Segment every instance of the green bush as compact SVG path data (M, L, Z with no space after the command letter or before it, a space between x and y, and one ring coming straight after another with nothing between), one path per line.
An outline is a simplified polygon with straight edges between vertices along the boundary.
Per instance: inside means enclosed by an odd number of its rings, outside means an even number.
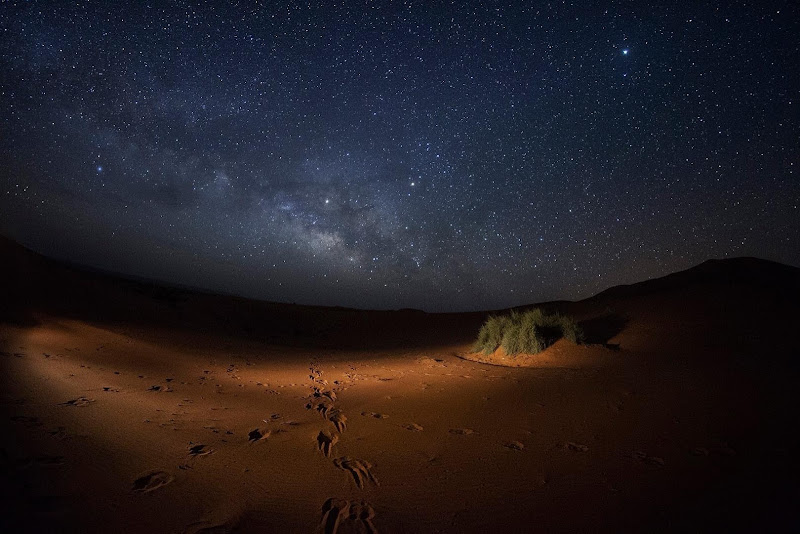
M512 311L509 315L489 317L480 330L473 351L491 355L501 345L508 356L514 356L521 353L535 354L540 352L562 337L576 344L582 343L584 339L583 331L572 318L558 313L547 314L544 310L536 308L522 313Z
M582 344L585 339L584 333L580 326L571 317L565 316L560 316L561 322L560 326L563 337L574 344Z
M489 354L495 350L501 343L506 324L510 321L510 317L504 316L490 316L481 328L479 332L478 339L473 350L476 352L482 352Z
M504 347L507 353L512 355L521 352L533 354L543 351L546 347L544 332L542 328L542 316L540 310L537 309L532 311L540 313L526 313L522 314L520 322L518 352L510 351Z
M522 352L526 348L522 346L521 333L522 326L518 317L512 316L512 320L508 322L502 335L501 346L510 354L516 354Z

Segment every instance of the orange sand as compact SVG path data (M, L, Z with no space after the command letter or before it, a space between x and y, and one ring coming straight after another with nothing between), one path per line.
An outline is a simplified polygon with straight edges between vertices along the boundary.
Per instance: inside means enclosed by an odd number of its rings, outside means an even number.
M755 260L711 263L669 278L611 290L590 300L554 305L586 322L596 344L576 347L562 340L540 355L518 358L519 368L489 365L465 359L484 314L431 315L413 311L371 312L267 304L160 288L79 271L52 263L4 241L5 321L1 323L0 458L2 469L2 532L494 532L745 531L799 526L792 505L798 498L797 378L798 270Z

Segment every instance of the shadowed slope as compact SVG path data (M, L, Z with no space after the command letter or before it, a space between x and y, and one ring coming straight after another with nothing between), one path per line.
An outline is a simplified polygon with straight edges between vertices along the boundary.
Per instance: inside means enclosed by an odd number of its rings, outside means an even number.
M481 313L453 314L429 314L419 310L373 311L267 302L216 294L92 270L45 258L0 235L0 276L3 300L8 304L1 319L17 322L31 321L39 313L90 321L112 327L116 325L163 328L194 333L199 332L288 346L373 349L405 348L466 341L478 327L483 317Z
M220 295L104 273L45 258L0 235L0 276L4 303L1 320L23 322L33 320L35 314L42 313L112 325L135 326L207 333L289 346L372 349L407 348L471 343L488 313L430 314L418 310L370 311L266 302ZM574 315L586 329L589 343L606 344L624 329L633 315L646 317L660 307L675 314L683 326L700 321L711 339L727 338L740 345L767 338L789 326L800 299L800 269L757 258L735 258L722 260L710 260L688 270L633 284L613 287L580 302L547 302L543 307ZM725 330L715 335L713 329Z
M696 286L705 286L728 287L732 289L737 286L746 286L768 290L777 290L788 295L800 293L800 269L779 263L752 257L741 257L721 260L717 259L709 260L687 270L674 273L658 278L627 285L616 286L605 290L588 299L592 301L613 300L668 292Z
M486 314L428 314L412 310L377 312L268 303L175 288L88 271L42 258L12 243L4 242L0 273L7 314L40 322L0 322L0 464L1 530L87 532L310 532L314 531L447 532L547 532L773 531L793 520L800 447L794 428L797 417L797 269L749 259L713 262L661 279L612 289L588 300L542 304L579 319L595 344L584 346L558 341L521 369L483 365L456 357L468 351Z

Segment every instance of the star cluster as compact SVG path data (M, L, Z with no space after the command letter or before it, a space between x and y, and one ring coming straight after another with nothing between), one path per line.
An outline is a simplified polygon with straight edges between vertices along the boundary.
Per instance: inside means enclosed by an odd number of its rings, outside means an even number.
M496 308L551 299L585 297L608 286L665 274L713 257L752 255L800 265L800 182L796 173L800 151L800 12L793 2L649 4L622 2L356 2L247 5L233 2L28 2L0 4L0 101L0 229L43 253L108 270L263 299L376 308L416 307L434 311Z

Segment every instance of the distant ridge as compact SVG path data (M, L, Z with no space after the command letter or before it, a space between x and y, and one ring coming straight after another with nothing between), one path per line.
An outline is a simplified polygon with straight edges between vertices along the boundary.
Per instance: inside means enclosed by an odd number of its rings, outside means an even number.
M95 297L110 290L114 293L146 293L158 300L184 300L192 296L207 299L222 299L240 303L249 302L260 308L326 310L345 313L364 311L337 306L319 306L272 302L214 293L210 291L115 273L49 258L33 251L0 233L0 295L8 306L25 302L26 306L59 299L58 292L75 297L77 293L82 296L87 292ZM753 257L732 258L708 260L696 266L661 277L630 284L614 286L578 302L595 303L605 300L616 300L671 292L698 286L719 287L747 286L782 293L788 298L795 294L800 300L800 268ZM404 308L390 312L422 317L429 314L421 310ZM539 305L568 305L570 301L554 301L546 303L532 303L524 307ZM478 316L491 311L456 314Z
M590 301L625 298L663 293L700 285L715 286L729 286L742 285L765 289L770 289L792 293L800 293L800 269L780 263L752 257L733 258L708 260L694 267L664 276L636 283L611 287L585 300Z

